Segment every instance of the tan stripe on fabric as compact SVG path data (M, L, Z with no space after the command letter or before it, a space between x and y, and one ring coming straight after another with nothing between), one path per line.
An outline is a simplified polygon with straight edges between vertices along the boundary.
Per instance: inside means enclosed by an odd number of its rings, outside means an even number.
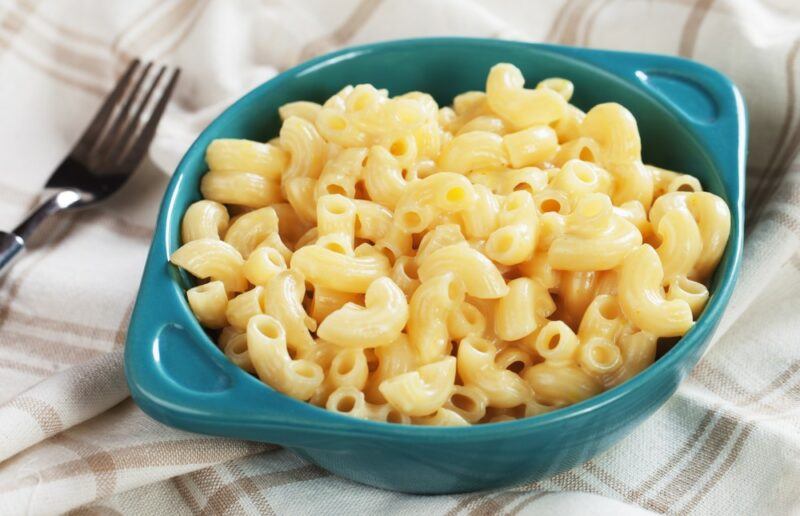
M558 486L561 490L568 491L577 491L595 493L599 491L574 471L570 470L558 474L548 479L551 482Z
M257 475L247 478L248 481L256 483L261 490L294 483L313 480L329 476L328 472L316 466L310 464L289 470ZM202 510L200 514L222 514L219 509L226 510L230 509L231 504L238 504L238 499L234 494L239 488L244 479L238 479L221 487L218 491L211 495L206 505Z
M210 438L192 438L177 441L171 440L139 444L100 452L100 454L111 453L117 470L121 470L151 467L212 463L230 459L232 455L243 456L263 451L265 445L253 442L241 442ZM94 461L102 461L102 457L85 457L79 460L67 461L40 471L36 474L23 477L12 483L0 487L0 492L7 491L27 486L47 483L68 478L80 473L85 464L90 458ZM50 439L57 439L65 434L62 433Z
M681 463L687 455L696 445L708 427L715 415L715 411L707 410L695 429L692 433L670 457L652 474L633 491L630 494L633 502L637 503L642 496L649 491L671 471Z
M797 94L795 80L795 68L798 54L800 50L800 38L797 38L787 54L785 63L786 77L786 87L787 105L784 113L784 117L773 148L763 174L762 179L754 190L746 211L747 221L756 220L758 215L765 207L768 195L776 181L776 174L779 158L787 144L797 103Z
M99 47L105 49L108 47L108 42L91 34L81 32L73 28L63 25L52 19L45 12L37 12L36 18L50 27L61 36L87 45ZM18 0L20 7L26 10L30 10L35 8L34 2L27 0Z
M94 505L87 507L81 507L67 513L68 516L122 516L122 513L114 509L100 505Z
M695 54L695 49L699 32L703 22L715 0L698 0L694 5L687 18L682 31L678 50L678 54L684 57L691 57Z
M370 18L384 0L361 0L360 2L343 23L331 33L323 37L309 41L302 49L298 56L297 61L301 62L339 46L346 44Z
M259 489L258 485L238 466L234 462L229 462L226 467L230 473L239 483L239 487L260 515L274 515L275 512L267 500Z
M183 476L176 476L171 479L171 482L174 486L176 491L184 502L192 514L197 514L200 510L200 506L190 489L186 481Z
M125 46L136 52L142 53L171 34L175 27L180 25L185 18L195 5L195 0L180 0L165 4L170 8L164 12L136 37L134 41Z
M64 40L52 39L52 35L45 34L34 23L27 23L24 30L19 32L14 38L14 45L25 45L29 48L36 49L43 55L47 55L62 69L70 69L83 72L91 76L100 77L106 74L111 62L110 58L104 56L100 58L96 52L87 53L65 44ZM23 18L21 13L10 11L8 17Z
M96 487L95 499L107 496L113 493L117 483L117 477L114 459L111 453L95 445L73 437L64 432L54 437L49 441L54 444L59 445L72 451L79 456L94 479ZM73 472L78 469L78 461L73 461Z
M483 500L491 496L492 494L484 492L466 496L454 497L457 503L446 512L444 516L456 516L463 511L470 510L479 504Z
M114 349L120 349L124 347L130 321L135 304L135 298L128 306L124 313L114 337Z
M12 349L30 355L38 356L53 361L62 361L74 364L80 363L104 354L105 352L100 350L82 347L60 341L52 340L14 331L4 330L0 335L0 348Z
M50 404L42 400L28 396L23 395L13 399L8 405L26 413L36 421L42 432L47 437L52 436L62 431L64 427L62 420L57 410Z
M772 208L763 213L760 219L766 221L771 221L779 224L795 234L800 239L800 219L794 217L794 215L780 209Z
M514 516L520 513L524 508L528 506L532 503L552 493L550 492L540 492L531 495L526 499L521 502L515 507L508 512L506 516Z
M17 362L4 358L0 358L0 368L17 371L23 373L43 377L49 376L56 372L56 371L23 363Z
M121 47L122 39L133 31L150 16L155 12L168 8L170 4L166 3L161 0L153 0L147 5L143 6L139 14L132 18L119 32L113 39L111 43L111 52L121 58L120 61L128 61L132 57Z
M736 420L727 414L722 413L713 428L709 431L705 440L680 470L675 473L672 479L656 494L644 500L643 504L646 508L660 512L668 512L674 503L684 497L695 488L699 480L708 473L709 469L713 466L737 429L739 424Z
M493 516L502 513L507 506L523 497L531 494L527 491L506 491L498 494L492 497L488 497L479 505L473 508L470 512L470 516Z
M687 512L693 511L703 499L719 482L727 473L738 458L745 444L751 435L755 425L751 421L743 428L725 459L711 477L700 489L684 507L683 510Z
M550 42L555 42L562 24L571 8L573 3L576 0L565 0L562 4L553 21L545 37L545 41Z
M6 49L14 54L24 63L61 82L95 96L100 97L104 95L105 90L93 81L79 79L65 74L56 66L43 62L28 52L17 45L11 40L0 34L0 51Z
M569 45L574 45L577 43L579 30L584 16L589 8L592 0L578 0L577 5L571 12L557 41L562 44Z
M626 501L632 502L631 489L630 487L600 466L593 460L591 460L583 464L582 468L588 472L604 484L623 496Z
M186 39L192 32L203 13L209 5L209 0L203 0L202 2L198 3L190 16L189 20L184 24L180 34L175 39L171 45L166 49L159 53L156 59L162 59L176 50Z
M28 326L70 334L99 341L112 341L118 338L118 332L113 330L87 325L72 321L63 321L39 315L35 315L23 312L10 305L5 321L9 323L13 323L23 326Z
M594 29L595 23L600 16L601 12L614 3L617 0L603 0L602 2L598 3L594 9L587 15L588 20L586 23L581 40L581 46L585 47L590 45L591 37Z
M10 16L10 11L6 11L6 16L0 19L0 29L5 29L9 34L6 40L2 37L0 37L0 56L4 50L11 48L11 43L27 24L28 18L39 8L39 4L28 6L27 12L22 16Z

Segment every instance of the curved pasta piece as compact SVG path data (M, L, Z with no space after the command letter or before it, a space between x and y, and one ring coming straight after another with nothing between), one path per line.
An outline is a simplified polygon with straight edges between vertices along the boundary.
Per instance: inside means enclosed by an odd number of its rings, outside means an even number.
M320 104L314 102L304 101L296 101L284 104L278 108L278 111L281 121L284 121L291 117L296 116L313 123L317 117L322 108Z
M243 139L215 139L208 145L206 152L206 160L211 171L230 171L251 172L275 181L279 181L288 161L288 156L284 150L274 145Z
M623 312L628 320L637 327L658 337L682 336L690 329L693 323L692 310L686 302L678 299L666 300L663 287L663 271L657 252L650 246L645 244L629 254L624 260L618 272L619 281L618 290L618 299Z
M409 184L396 204L393 223L408 233L419 233L426 229L434 220L435 216L441 213L453 213L472 208L477 200L477 195L471 182L464 176L450 172L440 172Z
M422 363L428 363L442 358L446 353L450 340L447 322L450 312L463 302L465 293L464 286L460 279L450 271L424 281L416 290L410 300L408 325L407 330L410 342L415 348Z
M291 117L284 121L280 131L280 145L290 154L290 160L282 178L283 183L289 179L304 177L315 179L320 175L326 158L326 143L312 123L299 117Z
M214 201L204 200L196 202L189 206L183 217L181 227L182 243L187 243L191 241L206 238L217 239L221 239L227 230L229 223L229 215L227 209L221 204Z
M630 112L620 104L611 102L596 105L588 111L580 126L581 135L591 138L599 144L603 164L607 166L613 164L628 163L634 161L641 161L641 141L636 120Z
M495 363L495 358L497 351L494 345L488 341L479 337L467 337L460 342L457 354L458 374L466 386L473 386L481 390L486 396L488 405L500 408L509 408L517 406L531 399L533 395L529 385L514 372L497 367Z
M316 330L316 322L307 315L302 303L305 293L305 285L303 277L300 273L294 270L287 270L279 273L270 280L264 288L261 303L264 313L273 317L279 321L285 332L287 344L299 354L305 353L315 345L309 330Z
M243 273L244 260L239 252L228 244L217 239L199 239L184 244L170 256L170 262L184 269L196 277L202 279L209 278L222 281L227 292L240 292L246 290L249 285Z
M503 340L509 341L518 340L532 333L537 329L542 318L539 311L541 306L549 299L552 304L549 293L537 282L531 279L523 277L512 280L508 283L509 291L507 295L499 299L495 307L494 326L495 333Z
M465 244L456 244L444 247L428 255L421 263L418 272L420 279L424 284L427 280L450 271L454 272L463 282L469 295L477 298L488 299L495 299L505 296L508 292L508 287L500 272L494 264L481 253Z
M330 159L325 165L317 181L315 189L315 197L318 199L325 195L337 194L353 199L356 192L356 184L362 177L362 171L367 154L367 150L363 148L350 148L342 150L336 157Z
M525 128L533 125L548 124L561 118L565 112L567 103L563 96L549 88L531 89L524 89L525 80L520 70L512 64L501 63L493 66L489 73L486 84L486 99L492 110L517 128Z
M549 406L561 407L573 404L599 394L602 390L602 384L576 365L560 365L544 362L531 367L523 373L523 377L535 393L535 400L540 403Z
M321 384L324 378L324 373L321 367L315 363L304 359L292 360L288 352L284 329L278 320L268 315L261 314L251 318L247 326L247 345L250 358L255 369L260 379L278 391L297 399L305 401L309 399Z
M390 275L391 269L389 261L384 255L378 253L372 253L360 256L339 253L317 245L309 245L296 250L292 257L290 267L301 272L307 281L317 286L325 287L343 292L358 293L365 293L372 282L381 277Z
M337 109L329 107L323 107L319 112L315 121L315 126L320 135L329 142L334 143L343 147L362 147L368 144L370 139L368 135L353 124L349 116L345 113Z
M401 412L413 417L429 415L442 407L447 400L455 381L456 369L456 357L449 356L440 361L422 366L415 370L395 376L383 381L378 388L387 402Z
M394 342L399 336L409 319L409 308L404 294L390 278L383 277L374 281L366 291L364 306L348 303L325 318L317 330L318 336L334 344L345 347L369 348L383 346Z
M596 271L613 269L619 265L628 253L642 244L642 235L634 225L614 213L609 198L602 194L587 194L579 200L574 212L568 216L565 234L554 239L548 250L548 261L553 268L562 270L579 271Z
M393 209L406 187L407 182L402 173L402 168L395 157L385 147L373 146L369 151L366 164L363 170L364 185L371 200Z
M664 275L664 285L669 284L678 277L686 277L694 268L703 250L703 241L698 227L693 217L688 211L674 210L662 217L655 233L660 237L661 243L656 250L662 264Z
M247 259L252 251L271 234L278 232L279 227L277 214L272 207L265 207L244 214L236 218L227 231L224 241L231 245L239 251L243 258Z
M688 200L688 206L697 222L703 243L703 250L694 267L691 277L700 280L705 280L712 274L719 262L726 247L730 235L731 217L729 206L719 197L707 192L696 192L691 194Z
M278 182L251 172L229 171L212 171L205 174L201 180L200 190L204 198L224 204L231 204L245 206L251 208L259 208L283 201Z
M484 131L472 131L457 136L445 145L438 160L440 170L462 174L466 174L472 171L482 169L493 169L505 167L509 162L507 151L503 144L503 138L497 134Z
M456 412L443 407L437 410L434 414L427 416L415 418L412 420L414 424L426 426L444 426L449 427L470 426L469 422Z
M188 302L192 311L200 323L205 327L214 329L223 328L228 324L226 316L226 309L228 302L228 298L224 284L220 281L211 281L211 282L188 289L186 293Z

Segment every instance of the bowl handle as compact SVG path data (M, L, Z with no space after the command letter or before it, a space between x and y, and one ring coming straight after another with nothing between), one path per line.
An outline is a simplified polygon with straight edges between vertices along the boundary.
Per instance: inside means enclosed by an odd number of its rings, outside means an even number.
M237 367L213 344L184 304L170 301L154 305L154 300L182 299L180 287L166 270L172 267L164 262L156 264L151 257L146 268L156 267L160 269L157 274L148 274L147 270L130 323L125 354L125 371L132 396L138 405L153 418L169 425L194 432L242 437L289 446L308 442L310 436L322 424L328 430L338 425L338 417L314 406L290 398L273 390Z

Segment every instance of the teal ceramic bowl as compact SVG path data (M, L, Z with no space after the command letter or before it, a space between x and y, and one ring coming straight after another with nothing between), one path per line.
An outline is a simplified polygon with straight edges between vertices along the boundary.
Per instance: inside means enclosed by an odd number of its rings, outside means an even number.
M311 60L264 83L227 109L199 137L178 166L165 195L128 334L125 358L126 375L134 401L150 416L170 426L201 433L281 444L321 467L351 480L383 488L414 493L450 493L500 487L543 478L578 465L613 445L660 407L703 354L728 302L738 273L742 248L746 115L742 99L732 82L711 68L678 58L479 39L424 39L382 43L347 49ZM190 203L200 199L199 181L206 168L203 151L214 138L239 137L265 141L279 131L278 105L294 100L323 100L345 85L368 82L397 94L414 89L432 93L443 106L461 91L483 89L487 72L496 62L511 62L521 69L530 85L550 75L565 77L576 83L574 103L584 109L605 101L618 101L632 111L639 123L646 162L696 174L707 189L723 197L732 208L732 235L714 280L709 304L693 329L651 367L624 384L581 403L534 418L463 428L412 427L365 421L335 414L281 395L230 363L196 322L183 295L191 279L168 263L168 256L179 247L180 220Z

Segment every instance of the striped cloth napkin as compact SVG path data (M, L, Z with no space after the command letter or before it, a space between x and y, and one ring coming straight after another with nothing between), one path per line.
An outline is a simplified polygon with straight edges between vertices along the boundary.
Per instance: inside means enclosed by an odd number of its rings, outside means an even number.
M189 0L112 2L4 0L0 4L0 226L10 229L34 203L38 191L85 126L132 55L179 64L185 72L145 164L124 192L100 209L68 215L3 278L0 287L0 514L47 513L117 514L258 512L272 514L397 512L435 514L635 514L648 511L678 514L799 514L800 506L800 206L800 8L795 0L581 0L529 2L506 0L193 1ZM251 88L294 64L341 46L395 38L458 34L683 55L719 68L739 84L750 108L751 134L748 174L748 230L741 280L711 349L670 402L621 443L584 465L550 479L506 490L453 496L411 496L366 487L338 478L275 446L201 436L168 428L148 418L130 400L123 375L121 349L160 200L173 166L198 132L229 103Z

